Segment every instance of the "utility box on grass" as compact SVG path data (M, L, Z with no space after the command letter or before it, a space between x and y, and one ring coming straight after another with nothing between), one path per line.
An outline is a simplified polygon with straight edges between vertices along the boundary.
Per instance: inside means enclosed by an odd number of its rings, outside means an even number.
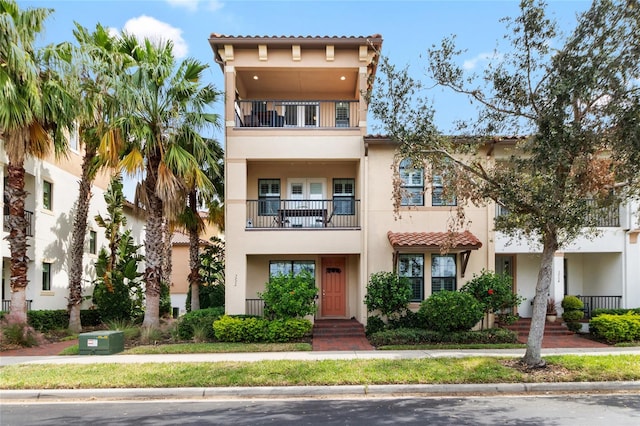
M118 353L124 351L124 335L122 331L111 331L100 331L85 333L81 333L79 336L79 355L108 355Z

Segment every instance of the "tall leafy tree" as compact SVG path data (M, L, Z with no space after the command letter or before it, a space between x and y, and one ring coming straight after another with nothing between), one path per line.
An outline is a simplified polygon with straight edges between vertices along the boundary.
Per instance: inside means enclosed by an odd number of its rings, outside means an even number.
M82 271L88 213L92 194L91 189L97 173L105 167L116 167L123 144L120 130L115 126L121 110L117 92L118 79L126 65L127 56L117 54L115 41L106 28L98 24L92 33L77 23L74 34L78 46L70 46L71 54L70 61L62 63L67 87L71 88L73 96L77 104L76 124L78 128L79 143L83 150L82 174L80 175L76 214L74 218L72 234L69 251L70 256L68 309L69 313L69 328L76 332L81 331L80 308L82 300Z
M125 34L122 38L121 50L133 59L134 65L129 72L124 90L128 92L126 104L128 116L124 124L127 131L128 150L121 163L129 172L144 171L144 178L136 197L144 206L147 213L145 243L146 268L144 273L146 305L143 327L155 327L159 326L159 306L161 286L163 247L163 221L165 217L172 221L183 211L185 200L184 195L189 182L195 182L195 186L203 188L212 185L200 168L199 157L190 153L205 149L202 138L198 137L192 124L192 116L199 115L206 116L205 110L216 97L211 95L212 88L201 84L202 74L208 66L190 57L177 64L172 52L172 42L154 44L148 40L140 42L133 36ZM190 140L196 145L191 152L184 148L184 140Z
M510 51L496 56L482 76L468 76L458 64L459 52L452 37L444 39L441 45L430 49L428 71L437 84L467 96L479 106L479 117L459 127L470 137L443 137L433 125L433 111L420 92L420 83L409 76L407 69L398 70L386 60L381 65L385 81L373 98L372 111L380 118L391 137L401 142L399 157L409 157L445 171L450 188L454 188L461 208L459 225L464 222L464 202L480 203L492 199L510 213L496 219L496 230L538 241L543 249L536 287L531 328L523 362L530 366L542 366L541 350L544 328L546 304L552 278L553 254L594 225L598 209L622 202L637 188L640 175L640 79L640 9L637 0L623 1L595 0L589 9L580 15L575 30L565 38L558 37L554 22L547 17L545 2L524 0L520 4L520 15L508 20ZM508 161L486 162L486 147L501 139L495 135L526 135L517 139Z
M24 161L29 158L45 158L49 153L53 144L56 154L64 153L67 143L65 134L73 115L73 102L58 77L49 67L44 50L36 50L35 41L44 28L44 22L54 10L42 8L32 8L21 10L14 0L0 0L0 133L9 162L5 194L8 200L9 216L7 220L10 230L8 238L10 249L11 291L11 304L10 313L17 321L26 322L26 289L28 285L27 226L24 208L26 196Z

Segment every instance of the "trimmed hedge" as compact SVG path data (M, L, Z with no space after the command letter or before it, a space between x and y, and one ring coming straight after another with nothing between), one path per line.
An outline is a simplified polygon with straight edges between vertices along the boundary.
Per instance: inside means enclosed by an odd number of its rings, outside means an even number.
M44 332L68 328L69 320L68 310L32 310L27 312L27 321L36 331ZM81 310L80 314L82 326L97 326L102 324L99 312L95 310Z
M630 312L640 315L640 308L635 308L631 309L623 308L609 309L600 308L592 310L591 314L592 318L596 317L603 314L616 315L622 315L626 314Z
M216 339L225 342L244 342L248 343L263 342L288 342L298 340L310 334L313 326L309 320L292 318L284 319L269 320L262 318L239 318L226 315L213 323L213 327Z
M486 344L509 343L517 343L517 334L510 330L498 328L475 331L465 331L448 333L416 328L400 328L396 329L383 331L372 334L369 338L370 343L375 346L400 345L433 344Z
M428 329L441 332L467 331L474 327L484 315L483 306L470 294L453 291L438 291L422 302L418 312L418 316L422 324Z
M211 340L215 338L213 327L214 322L224 315L224 307L213 307L189 312L181 317L178 323L178 337L182 340L191 340L194 336L194 330L197 328L205 328L207 331L207 338Z
M592 318L590 322L590 332L595 336L603 339L610 343L629 342L640 341L640 315L631 312L621 315L602 314L595 318Z

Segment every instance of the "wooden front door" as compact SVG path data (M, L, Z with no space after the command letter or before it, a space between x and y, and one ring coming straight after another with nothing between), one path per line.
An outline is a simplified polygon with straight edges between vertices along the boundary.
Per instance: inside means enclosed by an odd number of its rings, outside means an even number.
M338 258L322 258L322 286L321 291L322 293L321 317L346 317L346 281L345 258L342 257Z

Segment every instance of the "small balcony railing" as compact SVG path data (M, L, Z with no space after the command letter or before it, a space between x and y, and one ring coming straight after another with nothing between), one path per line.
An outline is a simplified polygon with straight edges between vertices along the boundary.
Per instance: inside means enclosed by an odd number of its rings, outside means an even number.
M264 299L245 299L245 314L248 315L260 316L260 317L264 316Z
M247 220L246 229L256 228L261 229L269 228L284 229L301 229L360 228L360 200L344 197L330 200L284 200L276 198L268 198L257 200L247 200Z
M251 100L235 101L236 127L300 128L357 128L359 121L359 101L337 100L307 100L303 101L295 100Z
M32 227L33 219L33 212L25 210L24 211L25 215L25 219L27 223L26 234L27 236L32 237L33 235ZM9 216L9 214L5 213L4 215L3 230L6 232L10 232L10 227L8 222Z
M2 300L2 311L5 312L9 312L10 310L11 304L11 300ZM26 302L27 310L31 310L32 300L26 300Z
M578 295L577 297L583 302L584 306L585 318L588 319L592 317L592 311L596 309L619 309L622 301L622 296L582 296Z

